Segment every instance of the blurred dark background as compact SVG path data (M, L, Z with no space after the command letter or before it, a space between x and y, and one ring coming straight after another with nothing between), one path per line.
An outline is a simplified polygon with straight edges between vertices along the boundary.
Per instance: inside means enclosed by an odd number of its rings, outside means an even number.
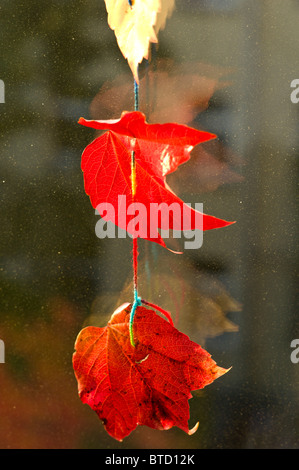
M238 223L228 228L205 233L202 249L178 255L140 243L141 256L151 262L151 290L145 281L143 296L165 308L171 308L179 328L206 348L221 367L232 367L231 371L201 392L195 392L190 404L191 413L190 428L199 420L198 432L190 437L178 429L162 432L140 427L121 444L110 438L94 413L79 401L72 365L75 338L84 325L105 323L119 301L131 301L123 290L132 270L130 240L99 240L95 234L96 216L85 193L80 163L82 150L94 137L93 131L76 124L80 116L102 119L117 117L129 105L131 73L108 26L104 0L15 1L0 0L0 78L5 84L5 103L0 103L1 128L1 269L0 338L5 342L5 363L0 363L0 448L115 448L174 448L299 448L299 365L291 362L291 341L299 336L297 274L297 226L296 187L298 176L298 128L299 106L291 102L291 81L297 78L299 5L297 1L223 0L177 0L175 11L159 35L159 46L153 50L151 63L141 65L141 109L147 111L148 118L181 122L216 133L219 141L194 153L194 158L169 179L171 186L187 202L203 202L204 212ZM166 281L159 282L162 271Z

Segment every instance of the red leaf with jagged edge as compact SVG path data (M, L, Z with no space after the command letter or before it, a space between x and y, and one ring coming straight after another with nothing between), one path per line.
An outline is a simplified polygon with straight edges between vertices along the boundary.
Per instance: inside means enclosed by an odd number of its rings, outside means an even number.
M106 220L110 220L133 236L138 236L166 246L159 233L158 228L166 230L191 230L198 229L205 230L223 227L232 223L217 218L209 215L202 214L190 207L171 191L166 182L165 176L174 171L189 159L191 150L198 144L215 138L215 135L175 123L157 124L148 124L145 120L145 116L140 112L124 112L119 120L97 121L80 118L79 123L95 129L108 131L93 141L84 151L82 157L82 169L84 173L85 191L90 197L92 205L96 209L100 204L111 204L114 209L112 216L103 206L100 214ZM139 226L138 235L133 223L136 212L128 214L128 207L134 203L141 203L147 212L142 214L142 227ZM163 203L170 207L174 202L179 210L158 214L158 220L153 221L151 214L151 202L159 205ZM137 186L134 201L132 197L131 180L131 153L135 152ZM125 205L119 206L119 196L125 196Z
M176 426L191 435L197 429L197 425L190 431L187 423L190 417L188 400L192 397L191 391L201 389L228 371L216 365L210 354L154 312L144 307L137 307L134 322L135 347L131 346L129 334L129 319L132 305L126 304L114 312L107 326L103 328L93 327L86 327L78 335L75 346L76 351L73 356L73 365L78 384L79 395L82 402L88 404L97 414L102 421L108 433L114 438L121 441L139 425L145 425L155 429L166 430Z

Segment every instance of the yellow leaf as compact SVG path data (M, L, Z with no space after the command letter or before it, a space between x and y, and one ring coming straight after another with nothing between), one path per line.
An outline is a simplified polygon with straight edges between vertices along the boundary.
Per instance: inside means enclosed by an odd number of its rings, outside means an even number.
M161 0L161 6L160 10L157 15L157 18L155 26L155 30L156 34L158 34L159 30L164 28L167 18L171 16L175 4L175 0Z
M138 65L142 62L143 58L147 59L148 57L150 43L157 43L158 41L154 26L156 25L157 17L159 12L159 22L157 31L164 26L167 17L173 8L174 0L130 0L105 0L106 7L108 14L108 23L110 27L115 33L118 45L122 53L127 60L136 81L138 84Z

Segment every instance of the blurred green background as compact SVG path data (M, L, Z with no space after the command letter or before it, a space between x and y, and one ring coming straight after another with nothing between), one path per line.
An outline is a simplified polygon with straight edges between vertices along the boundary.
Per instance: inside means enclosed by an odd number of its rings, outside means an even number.
M203 202L205 212L237 223L231 227L205 234L202 249L179 256L141 244L141 255L151 259L152 284L143 286L149 301L156 301L163 308L173 307L178 327L208 350L219 365L233 369L202 392L195 392L190 404L191 412L190 428L199 420L198 432L190 437L177 429L161 432L141 427L121 443L110 438L94 413L80 402L72 366L72 356L76 337L83 325L106 323L118 301L132 301L120 295L124 284L131 275L131 240L99 240L95 234L96 216L85 193L80 163L82 150L94 137L93 131L76 124L80 116L102 119L117 118L133 96L122 90L122 84L132 82L130 71L107 24L104 0L15 1L0 0L0 78L5 84L5 103L0 103L1 241L0 337L5 343L5 363L0 363L0 448L136 449L143 448L190 449L237 448L299 448L299 365L291 362L291 341L299 336L297 282L297 228L296 187L298 175L298 128L299 106L291 102L291 80L298 78L299 25L299 6L297 1L229 0L177 0L175 11L159 35L159 46L153 50L150 65L142 64L141 107L162 119L169 113L172 119L216 133L220 139L216 145L199 152L171 181L171 186L187 202ZM158 282L161 271L167 278L165 283ZM186 283L178 290L179 280Z

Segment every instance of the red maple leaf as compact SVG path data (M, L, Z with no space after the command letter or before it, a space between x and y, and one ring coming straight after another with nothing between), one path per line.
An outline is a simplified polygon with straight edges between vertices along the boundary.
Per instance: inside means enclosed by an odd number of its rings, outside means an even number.
M190 431L188 426L189 414L188 400L192 398L191 391L203 388L228 371L216 365L210 354L153 311L143 307L137 307L134 323L135 348L131 346L129 334L129 320L131 305L127 304L115 311L105 328L86 327L78 335L75 346L76 351L73 356L73 366L78 383L79 395L82 402L88 404L102 420L107 432L115 439L121 440L127 436L139 425L145 425L155 429L166 430L176 426L190 434L196 430L197 426Z
M102 207L100 214L106 220L110 220L133 236L137 236L165 245L157 229L190 230L198 229L205 230L223 227L232 223L211 216L200 213L184 203L169 187L166 182L166 175L173 172L190 158L190 153L196 144L213 139L215 135L175 123L155 124L148 124L145 120L145 116L140 112L124 112L120 119L104 121L88 120L80 118L79 123L95 129L108 131L93 141L83 152L81 166L84 173L85 191L89 195L93 208L98 208L99 204L110 204L114 207L113 216ZM163 203L169 208L175 203L177 211L170 211L163 214L159 212L157 221L153 221L151 210L152 202L159 206ZM142 205L147 214L142 214L139 223L143 222L143 227L139 227L137 235L135 223L136 212L129 213L128 208L137 203ZM135 197L132 197L131 168L131 157L133 151L135 156L137 185ZM119 198L120 195L125 197L120 208Z

